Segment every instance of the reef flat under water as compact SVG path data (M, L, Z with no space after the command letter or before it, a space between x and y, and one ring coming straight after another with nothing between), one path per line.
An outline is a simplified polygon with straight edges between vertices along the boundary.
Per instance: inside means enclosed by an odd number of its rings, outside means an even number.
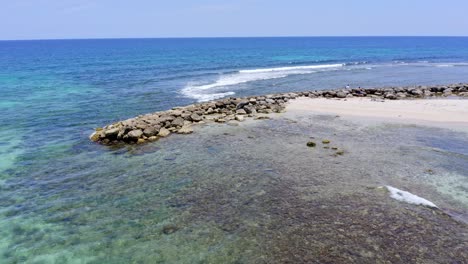
M468 229L466 224L468 208L468 134L447 129L397 124L363 124L333 115L314 115L297 112L271 114L271 119L222 124L213 123L197 126L194 134L173 136L153 143L120 147L109 147L92 144L73 147L63 151L75 153L55 159L67 166L68 177L58 179L53 176L61 173L61 166L52 166L48 172L29 170L31 182L17 178L8 179L2 187L0 234L0 259L2 263L461 263L468 262ZM391 198L389 192L380 186L392 186L419 196L436 204L440 209L405 203Z

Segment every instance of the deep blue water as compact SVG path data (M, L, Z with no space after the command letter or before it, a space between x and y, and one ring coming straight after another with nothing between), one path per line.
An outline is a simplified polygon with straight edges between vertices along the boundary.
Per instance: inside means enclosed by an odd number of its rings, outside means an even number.
M180 105L227 96L241 96L288 91L337 88L347 85L363 87L393 85L441 84L468 81L468 37L314 37L310 38L243 38L193 39L133 39L85 40L0 41L0 186L3 225L19 219L46 219L36 208L49 208L51 199L58 203L66 201L62 193L76 190L73 179L120 175L125 168L120 167L90 170L89 166L100 167L91 161L95 157L109 154L99 146L89 143L88 136L95 128L119 120ZM22 206L24 211L11 217L9 211ZM8 242L2 241L0 251L7 252ZM129 168L142 160L126 160ZM15 259L10 253L4 258L10 260ZM47 188L55 182L60 182L53 188ZM31 255L26 249L21 256Z

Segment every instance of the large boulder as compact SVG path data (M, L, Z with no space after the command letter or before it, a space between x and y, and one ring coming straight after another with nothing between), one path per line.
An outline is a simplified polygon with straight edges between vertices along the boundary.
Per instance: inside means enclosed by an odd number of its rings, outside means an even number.
M171 126L176 127L182 127L184 124L184 119L180 117L178 117L171 122Z
M197 113L193 113L190 117L192 121L197 122L203 121L201 120L203 119L202 116L198 115Z
M136 140L142 136L143 135L143 131L139 129L135 130L130 131L127 135L128 137L128 138L132 140Z
M422 90L418 89L413 89L415 90L411 90L411 94L415 96L418 96L419 97L424 95L424 92Z
M146 137L150 138L148 137L156 136L159 132L160 127L158 126L154 127L149 127L144 130L143 129L143 133Z
M343 92L344 91L340 91L336 93L336 97L341 98L346 98L347 97L347 93Z
M158 136L161 137L165 137L169 136L171 132L167 129L165 128L161 128L159 131Z
M256 114L257 112L255 107L250 105L246 105L248 106L244 106L244 109L247 114Z
M105 137L111 139L112 139L116 138L118 134L120 129L118 128L110 128L112 129L105 130L104 133Z
M245 108L243 107L249 104L249 101L242 101L236 105L236 109L240 109Z

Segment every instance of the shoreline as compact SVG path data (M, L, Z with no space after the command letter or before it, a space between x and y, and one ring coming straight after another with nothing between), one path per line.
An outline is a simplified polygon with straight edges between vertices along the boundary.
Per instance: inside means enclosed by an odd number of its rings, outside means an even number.
M321 100L334 99L364 98L368 101L373 100L377 101L388 100L419 99L430 98L442 98L450 96L468 97L468 83L445 85L374 88L361 88L329 90L320 90L274 94L241 98L228 98L180 107L175 107L170 110L147 114L114 123L98 129L89 136L90 140L104 145L129 144L140 144L154 141L168 136L173 133L182 134L189 134L194 132L192 126L209 122L225 123L233 120L241 122L247 118L268 119L267 113L279 113L285 110L288 101L298 98L317 98ZM360 105L355 105L347 111L356 111Z

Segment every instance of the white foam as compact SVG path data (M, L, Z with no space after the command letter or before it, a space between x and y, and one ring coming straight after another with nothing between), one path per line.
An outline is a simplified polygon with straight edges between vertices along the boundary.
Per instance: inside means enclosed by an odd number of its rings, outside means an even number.
M344 67L344 64L325 64L323 65L316 65L302 66L284 67L268 68L262 69L242 70L238 72L243 73L257 73L267 72L288 71L304 70L315 69L321 69Z
M421 205L430 207L434 208L438 208L435 204L423 198L413 194L409 192L403 191L399 189L389 186L385 186L391 194L390 197L399 201L405 202L410 204Z
M222 75L214 82L206 84L189 84L180 91L185 96L201 101L207 101L216 99L235 94L234 90L236 89L235 85L256 81L283 78L291 75L308 74L316 72L319 69L326 69L342 67L345 64L328 64L324 65L299 66L295 67L282 67L262 69L243 70L233 73Z

